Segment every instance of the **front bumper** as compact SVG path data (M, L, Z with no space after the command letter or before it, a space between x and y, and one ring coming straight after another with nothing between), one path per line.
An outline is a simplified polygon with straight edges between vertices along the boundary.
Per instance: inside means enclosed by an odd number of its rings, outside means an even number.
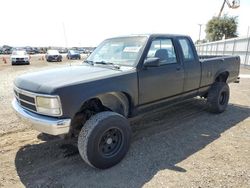
M18 65L19 64L29 64L29 59L19 58L20 59L11 60L11 63L14 64Z
M58 56L56 55L54 56L50 55L52 56L47 56L47 60L52 61L60 61L62 58L62 56Z
M31 124L37 131L45 133L52 135L57 135L66 134L69 132L70 122L71 124L71 119L59 119L57 118L40 115L37 114L24 109L20 106L16 100L15 98L12 102L12 106L15 111L17 115L27 122Z
M69 55L70 59L77 59L81 58L80 55L71 55L70 57Z
M31 62L27 61L12 61L12 65L24 65L22 64L27 65Z

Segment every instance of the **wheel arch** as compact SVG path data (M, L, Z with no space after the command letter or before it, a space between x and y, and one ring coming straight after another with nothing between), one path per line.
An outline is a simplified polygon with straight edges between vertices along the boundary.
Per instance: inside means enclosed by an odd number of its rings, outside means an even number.
M106 93L99 95L97 95L96 98L98 98L104 106L108 108L112 111L116 112L126 117L128 117L130 113L131 99L129 95L127 93L123 92L108 92L110 93Z
M83 126L86 121L93 115L100 112L105 111L112 111L122 115L126 118L130 116L132 103L130 95L125 92L109 92L107 93L99 94L95 96L89 98L82 102L78 110L75 114L73 120L72 118L69 134L70 137L79 133L80 130Z
M223 71L219 71L216 75L215 78L215 82L223 82L227 83L227 80L229 76L229 72L225 70L221 70Z

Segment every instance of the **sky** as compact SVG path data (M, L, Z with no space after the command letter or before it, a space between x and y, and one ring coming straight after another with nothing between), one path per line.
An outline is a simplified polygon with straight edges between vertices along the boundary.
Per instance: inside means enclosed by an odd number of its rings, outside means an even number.
M158 33L165 33L190 35L195 42L199 37L199 28L198 24L202 24L201 39L205 38L205 23L214 16L217 16L224 0L127 0L33 0L2 0L0 14L1 21L0 32L0 46L4 45L19 46L61 46L65 47L84 46L95 46L105 39L110 37L133 34ZM250 0L240 0L241 6L237 9L229 9L226 5L223 13L235 16L238 16L238 20L239 24L238 31L239 36L246 36L248 28L250 25Z

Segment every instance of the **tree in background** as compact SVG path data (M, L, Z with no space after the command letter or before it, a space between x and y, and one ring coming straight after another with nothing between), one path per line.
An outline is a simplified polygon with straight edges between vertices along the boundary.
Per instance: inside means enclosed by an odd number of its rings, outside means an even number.
M195 41L195 44L200 44L210 42L206 39L201 39L203 40L199 40Z
M206 26L206 38L210 41L214 41L221 40L224 36L226 40L227 39L237 37L238 35L237 36L238 17L231 17L227 15L222 16L224 17L214 17L209 21L208 22Z

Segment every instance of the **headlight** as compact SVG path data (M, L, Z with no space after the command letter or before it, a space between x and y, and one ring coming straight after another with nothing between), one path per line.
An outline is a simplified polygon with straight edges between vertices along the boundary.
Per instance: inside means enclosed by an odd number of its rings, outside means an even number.
M16 58L11 58L12 61L16 61Z
M52 115L56 116L60 115L62 111L61 110L61 105L58 97L42 97L38 96L37 98L36 96L36 103L37 111L40 113L47 115Z
M27 57L23 59L26 61L28 61L30 59Z

